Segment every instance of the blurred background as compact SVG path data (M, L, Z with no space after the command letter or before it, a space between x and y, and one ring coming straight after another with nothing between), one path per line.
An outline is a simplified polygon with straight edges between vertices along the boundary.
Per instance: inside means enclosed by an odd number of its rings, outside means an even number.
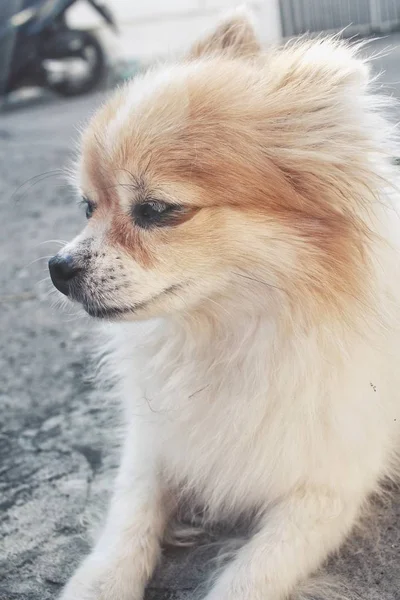
M94 327L74 305L61 309L48 277L47 260L85 225L84 210L77 206L79 199L63 173L74 157L80 128L118 83L133 76L156 59L179 53L205 30L213 25L222 13L238 4L235 0L0 0L0 600L48 600L56 598L60 587L88 549L87 522L105 504L117 462L114 450L116 410L106 405L100 392L92 386L89 331ZM279 42L300 34L342 31L343 36L370 39L364 51L374 57L372 64L384 92L400 97L400 0L257 0L249 3L256 15L260 36L265 44ZM379 534L361 538L332 561L328 567L348 582L349 597L367 600L398 600L400 587L400 495L376 510ZM167 567L151 584L147 598L153 600L182 600L192 598L192 591L203 577L207 565L201 552L182 564L167 552L164 559Z
M0 4L0 87L2 97L10 99L11 93L24 88L26 98L28 88L50 89L61 95L73 96L93 90L101 85L111 86L121 79L129 77L155 59L174 54L187 47L196 35L210 27L222 12L238 5L234 0L3 0ZM380 36L398 32L400 25L400 0L256 0L248 3L255 14L259 25L259 33L263 43L271 43L305 33L332 32L341 31L344 36Z

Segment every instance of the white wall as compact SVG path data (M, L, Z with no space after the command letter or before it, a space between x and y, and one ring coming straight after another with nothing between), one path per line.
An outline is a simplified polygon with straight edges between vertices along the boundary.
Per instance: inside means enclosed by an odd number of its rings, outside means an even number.
M86 1L82 0L69 13L69 22L78 27L99 27L112 53L119 56L145 60L172 53L187 48L200 33L210 27L224 11L231 9L240 4L240 0L107 0L107 4L115 13L121 32L117 38L105 31L102 21ZM278 0L255 0L247 3L253 10L259 22L260 35L264 41L277 41L281 35L280 18Z

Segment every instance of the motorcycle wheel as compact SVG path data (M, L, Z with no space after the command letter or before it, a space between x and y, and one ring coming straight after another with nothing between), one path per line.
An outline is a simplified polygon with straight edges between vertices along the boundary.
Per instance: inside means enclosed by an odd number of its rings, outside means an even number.
M82 55L81 60L86 62L88 70L87 76L79 78L73 75L64 77L60 80L53 80L48 76L47 84L48 88L60 95L67 97L71 97L81 95L89 92L95 89L104 78L105 70L105 56L101 45L97 37L89 32L79 31L75 31L83 41ZM65 64L70 59L66 58L60 62Z

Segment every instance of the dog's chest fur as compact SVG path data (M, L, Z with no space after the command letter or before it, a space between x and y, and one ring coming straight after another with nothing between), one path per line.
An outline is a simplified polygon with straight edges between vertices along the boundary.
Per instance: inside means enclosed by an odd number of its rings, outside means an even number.
M271 502L305 480L316 482L327 479L327 465L333 480L337 478L344 460L354 462L354 479L363 460L376 461L378 470L382 457L377 453L380 423L388 417L378 406L383 384L379 378L379 365L370 366L373 359L365 349L348 374L336 372L327 358L318 355L317 339L297 340L296 345L277 348L274 330L268 321L247 321L230 337L215 339L204 344L200 336L188 336L184 330L165 328L161 323L122 327L114 340L128 419L133 421L138 435L143 437L145 450L142 460L147 461L146 454L156 456L166 478L186 492L193 493L207 508L212 518L222 514L252 510L269 498Z

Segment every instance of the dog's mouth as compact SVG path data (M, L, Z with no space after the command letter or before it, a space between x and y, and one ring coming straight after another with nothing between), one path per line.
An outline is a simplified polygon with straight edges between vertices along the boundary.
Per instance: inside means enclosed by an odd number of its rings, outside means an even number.
M135 313L137 309L130 307L106 307L98 305L93 304L89 304L83 303L82 306L89 316L96 318L105 319L109 319L121 317L125 316L129 314Z
M146 300L127 306L106 306L97 302L88 300L80 301L83 307L89 316L101 319L116 319L125 317L131 315L133 315L148 307L152 303L181 289L184 284L175 284L166 288L157 294Z

